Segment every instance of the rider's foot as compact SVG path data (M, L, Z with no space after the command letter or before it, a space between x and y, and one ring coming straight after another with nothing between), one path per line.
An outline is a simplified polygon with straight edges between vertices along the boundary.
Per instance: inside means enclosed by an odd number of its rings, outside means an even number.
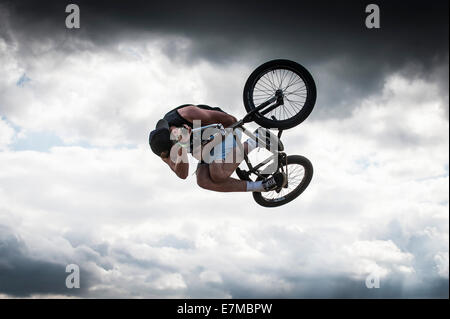
M276 172L272 177L264 179L262 183L265 192L275 190L281 188L285 186L287 182L287 179L286 174L280 172Z

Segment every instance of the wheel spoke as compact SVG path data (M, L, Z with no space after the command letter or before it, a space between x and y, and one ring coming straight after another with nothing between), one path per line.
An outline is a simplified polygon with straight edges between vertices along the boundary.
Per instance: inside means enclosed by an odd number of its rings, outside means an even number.
M283 197L288 196L292 192L296 190L301 184L305 176L305 170L303 166L299 164L295 163L288 163L288 187L283 189L278 193L275 191L263 192L262 195L263 198L268 201L273 201Z
M296 110L296 113L300 112L301 108L299 109L295 104L288 100L288 102L290 105L291 106Z
M282 68L270 70L262 75L257 81L253 89L252 96L256 106L265 102L274 97L277 90L281 90L284 95L285 103L263 115L266 118L271 120L274 115L278 121L287 120L294 117L302 110L307 98L307 89L305 83L299 74L288 69Z
M277 91L275 90L270 82L271 81L266 80L262 78L260 79L261 81L257 83L264 87L268 90L272 91L273 92Z
M284 81L286 77L289 72L288 70L283 70L283 76L281 82L281 87L283 85L283 81Z
M295 73L291 71L291 75L289 80L287 86L283 88L283 91L285 91L291 84L292 83L297 80L295 79L298 77L296 73L295 75Z
M275 92L277 88L274 77L274 73L273 71L268 74L270 74L271 82L272 83L275 90Z
M288 85L285 89L286 90L294 85L298 84L304 81L299 77L297 79Z

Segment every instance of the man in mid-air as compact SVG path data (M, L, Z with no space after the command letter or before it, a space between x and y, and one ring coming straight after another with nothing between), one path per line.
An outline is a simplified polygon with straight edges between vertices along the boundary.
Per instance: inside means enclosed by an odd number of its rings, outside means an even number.
M283 187L286 183L286 176L282 173L276 173L271 177L255 182L236 179L231 177L232 174L240 164L244 154L248 154L257 147L257 142L249 138L243 145L243 155L236 142L235 138L240 138L240 134L228 134L220 144L214 150L212 156L209 151L206 161L203 155L203 147L208 148L208 144L196 147L192 137L193 121L200 121L202 126L213 124L222 124L225 129L237 121L235 117L225 112L219 108L206 105L198 105L186 104L175 108L166 114L157 124L155 129L150 132L149 143L152 151L164 161L179 178L186 179L189 172L189 164L187 152L199 160L196 172L197 184L204 189L221 192L264 192L273 190ZM179 147L186 144L186 148Z

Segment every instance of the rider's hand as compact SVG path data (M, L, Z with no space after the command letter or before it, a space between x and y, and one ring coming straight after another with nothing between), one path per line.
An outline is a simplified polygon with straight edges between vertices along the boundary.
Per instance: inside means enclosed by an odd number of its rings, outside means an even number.
M192 130L188 125L184 124L183 127L179 128L175 128L172 132L175 138L175 140L181 143L189 143Z

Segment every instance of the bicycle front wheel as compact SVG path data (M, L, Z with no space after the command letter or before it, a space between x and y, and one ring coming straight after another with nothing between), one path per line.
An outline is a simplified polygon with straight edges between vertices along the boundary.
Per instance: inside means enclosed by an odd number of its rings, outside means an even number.
M243 95L244 105L248 113L258 106L281 93L283 97L283 103L275 108L267 112L265 108L256 113L255 122L262 126L267 128L288 129L300 124L309 116L313 109L316 99L316 88L315 83L311 75L304 67L297 63L289 60L277 59L263 64L253 71L247 80L245 85Z

